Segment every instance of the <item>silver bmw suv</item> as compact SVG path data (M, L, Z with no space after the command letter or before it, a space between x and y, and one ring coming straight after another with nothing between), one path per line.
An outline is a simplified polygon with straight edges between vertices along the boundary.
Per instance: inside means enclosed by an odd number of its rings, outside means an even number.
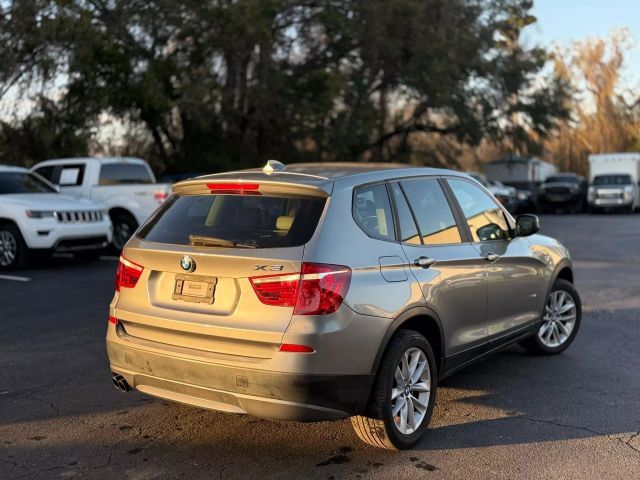
M287 167L272 161L264 168L201 177L175 184L173 194L127 244L118 265L115 294L111 305L106 344L115 386L124 391L134 388L149 395L210 409L281 420L316 421L350 417L359 438L377 447L403 449L414 445L427 429L435 402L438 381L483 356L516 342L534 354L556 354L566 349L577 335L582 314L567 249L555 240L538 234L538 218L525 214L514 220L483 186L465 174L445 170L370 164L298 164Z

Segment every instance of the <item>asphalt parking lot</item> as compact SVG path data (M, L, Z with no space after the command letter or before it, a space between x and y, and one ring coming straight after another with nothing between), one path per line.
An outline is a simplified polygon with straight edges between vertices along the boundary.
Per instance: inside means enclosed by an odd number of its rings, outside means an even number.
M360 444L348 420L313 424L278 423L172 404L133 392L122 394L112 387L104 346L108 304L112 295L115 260L107 258L87 266L63 258L13 275L30 279L0 279L0 479L29 478L324 478L559 478L640 478L640 215L556 216L542 217L542 232L560 238L571 250L576 269L576 282L583 299L584 315L580 333L569 351L557 357L532 357L514 346L443 381L430 430L415 450L403 452L382 451Z

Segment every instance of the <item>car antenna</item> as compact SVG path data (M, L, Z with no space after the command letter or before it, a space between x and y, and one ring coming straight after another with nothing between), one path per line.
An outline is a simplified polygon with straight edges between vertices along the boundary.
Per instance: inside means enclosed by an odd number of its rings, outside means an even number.
M262 169L265 174L270 175L275 172L279 172L284 170L285 168L286 170L286 165L281 162L276 160L270 159Z

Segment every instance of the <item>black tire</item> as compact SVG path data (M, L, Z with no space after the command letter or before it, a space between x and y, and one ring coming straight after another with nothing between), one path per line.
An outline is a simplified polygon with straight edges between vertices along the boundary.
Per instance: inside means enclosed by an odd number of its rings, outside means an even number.
M409 449L418 442L426 430L430 421L435 403L437 386L437 372L435 359L431 346L424 336L414 330L401 330L392 339L388 345L380 364L366 411L364 415L352 417L352 425L359 438L370 445L387 449ZM419 425L413 433L409 434L401 433L395 423L391 409L392 404L391 393L396 369L400 363L404 354L411 348L418 348L425 354L430 370L430 392L426 410Z
M543 343L539 336L539 333L545 323L541 323L535 335L520 342L520 345L530 353L537 355L553 355L561 353L569 347L574 340L579 330L581 322L581 300L577 291L572 283L563 279L557 279L547 297L548 298L553 292L562 291L569 293L573 299L575 306L575 321L573 329L567 338L558 347L549 347ZM545 308L547 304L547 300L545 301Z
M0 271L7 271L17 269L25 266L27 262L27 248L20 231L14 224L0 224ZM5 253L10 251L12 253Z
M134 217L129 213L120 211L110 214L111 221L113 226L113 236L111 244L111 248L114 252L119 254L128 240L138 227L138 225Z

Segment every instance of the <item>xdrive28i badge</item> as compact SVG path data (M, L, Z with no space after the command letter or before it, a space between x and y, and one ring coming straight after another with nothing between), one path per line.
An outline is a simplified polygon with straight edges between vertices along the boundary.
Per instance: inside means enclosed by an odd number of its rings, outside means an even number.
M196 263L195 262L190 256L186 255L181 258L180 263L181 268L186 272L191 272L195 271L196 267Z

